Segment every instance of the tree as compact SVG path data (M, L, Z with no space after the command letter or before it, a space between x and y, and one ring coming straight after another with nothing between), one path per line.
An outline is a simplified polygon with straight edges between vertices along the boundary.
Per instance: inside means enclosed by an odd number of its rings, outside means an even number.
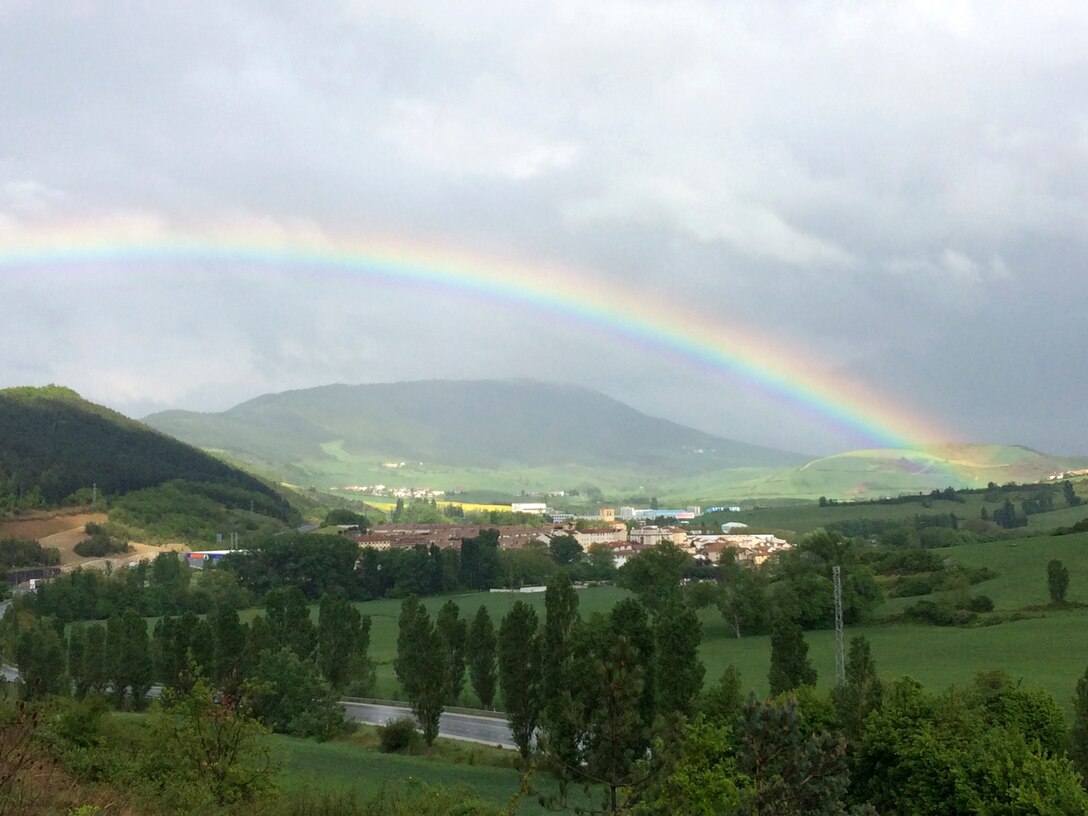
M1079 506L1083 500L1075 492L1073 485L1069 480L1065 480L1062 485L1063 495L1066 504L1070 507Z
M501 575L501 562L499 554L499 532L495 529L480 530L476 537L463 539L461 546L460 571L460 582L464 588L474 590L486 590L498 585Z
M751 787L742 792L739 813L748 816L838 816L845 813L843 799L847 790L846 740L826 732L807 733L794 700L789 698L783 702L759 702L753 695L743 711L741 741L736 760L738 770L748 778Z
M86 684L87 692L100 695L104 694L108 683L108 676L106 660L107 654L106 647L107 635L106 630L102 625L93 624L87 626L84 631L84 643L82 667L82 681Z
M1074 720L1071 732L1070 758L1083 778L1088 779L1088 667L1077 682L1073 699L1074 709Z
M232 607L220 605L215 609L212 619L215 636L213 665L209 667L209 675L215 685L221 689L239 683L243 678L244 668L243 663L246 639L246 628L241 624L237 611Z
M579 741L584 725L583 712L576 698L584 687L580 682L576 640L580 623L578 611L578 599L569 577L565 572L559 572L550 580L545 593L545 613L541 649L541 699L543 703L540 718L545 746L548 753L559 768L575 767L579 759Z
M769 682L772 695L777 695L804 685L815 685L817 674L807 657L808 649L801 628L797 623L783 616L779 616L774 622L771 632L771 660L769 674Z
M199 673L195 664L190 663L186 670L189 679L179 684L189 689L185 694L165 688L162 698L162 713L154 720L153 730L162 746L172 751L179 772L206 789L217 804L222 805L252 800L270 787L277 768L271 760L269 749L262 739L263 729L251 713L252 689L244 684L235 695L216 694Z
M470 681L473 689L480 701L483 708L492 709L496 688L496 679L497 637L491 618L485 606L481 605L478 610L469 627L465 651Z
M703 683L705 668L697 654L701 639L701 625L695 612L686 605L675 603L662 608L655 621L655 633L657 666L656 675L659 679L657 686L658 711L662 713L678 713L688 716L692 714Z
M54 626L46 622L38 621L31 626L27 626L20 631L15 641L14 656L19 672L22 696L27 701L61 693L65 685L65 648Z
M618 571L617 584L635 593L651 611L655 612L668 602L677 599L681 593L681 581L691 561L691 557L682 551L673 542L663 541L626 562Z
M1060 606L1065 604L1069 580L1069 571L1060 560L1050 560L1047 565L1048 587L1052 605Z
M1058 734L1049 725L1040 731L1032 723L1039 698L1008 694L1017 687L1007 678L982 677L974 690L951 690L939 696L928 693L909 678L889 684L880 709L871 715L859 739L853 744L852 795L875 806L881 813L942 814L990 813L1074 814L1088 812L1088 800L1070 760L1045 748L1036 736L1051 731L1050 743ZM1051 701L1045 720L1061 720L1060 709Z
M531 750L533 737L538 721L540 706L541 657L537 615L534 609L523 601L516 601L501 623L498 638L498 670L504 705L514 740L522 757L527 758Z
M641 803L636 812L642 816L673 816L678 813L687 816L718 816L736 813L740 804L742 791L746 790L749 781L737 772L734 757L734 743L729 725L699 717L684 724L681 740L677 741L675 754L664 756L663 772L659 778L651 782L641 797Z
M305 596L299 587L289 587L269 591L265 598L267 620L276 645L292 649L302 660L310 657L313 653L317 637L311 619Z
M320 739L332 739L342 728L343 710L329 684L311 661L302 661L292 650L282 647L278 649L263 651L253 671L252 700L251 713L274 732Z
M138 710L142 709L153 681L153 666L151 658L146 622L135 609L127 609L121 619L121 635L122 641L120 651L121 666L118 674L122 681L122 689L127 686L132 692L134 709Z
M586 783L603 784L608 792L608 813L619 813L620 790L639 784L646 770L638 768L637 761L647 753L651 726L645 720L640 710L643 688L644 669L639 662L637 653L626 637L621 635L612 644L605 654L595 661L596 687L591 690L589 707L586 720L587 737L581 745L582 755L580 762L565 769L582 777Z
M745 633L751 634L765 632L768 624L768 605L764 592L761 577L757 572L737 563L735 550L724 550L719 565L719 581L720 593L718 603L722 615L738 639Z
M738 722L743 703L740 674L735 665L729 665L718 681L704 692L699 705L700 713L708 723L731 727Z
M316 659L323 676L334 690L343 691L351 680L367 670L367 653L369 645L370 617L363 618L355 607L347 600L342 591L333 591L322 595L319 607Z
M553 536L549 543L548 549L551 556L559 565L569 565L582 557L583 549L575 537L569 534Z
M859 737L865 721L871 712L879 708L883 693L883 686L876 672L875 662L872 657L870 645L864 636L853 636L851 640L845 668L845 682L835 688L832 693L832 698L839 716L843 731L850 740Z
M75 626L69 632L67 656L68 676L73 688L73 694L77 699L81 700L87 695L88 689L84 674L84 657L86 646L85 631L83 627Z
M466 664L466 643L468 635L468 624L460 615L460 609L456 602L451 599L442 606L436 618L436 629L445 655L447 671L445 694L445 702L450 705L456 705L463 689Z
M448 682L448 668L440 636L426 609L413 595L402 602L397 645L397 656L394 662L394 669L420 725L426 744L430 747L438 733L439 723Z

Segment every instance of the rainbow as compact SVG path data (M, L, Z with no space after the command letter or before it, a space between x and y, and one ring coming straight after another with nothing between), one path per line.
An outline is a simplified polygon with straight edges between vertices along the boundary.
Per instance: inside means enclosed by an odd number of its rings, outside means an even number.
M103 221L59 228L0 231L0 274L11 275L108 266L180 264L243 265L261 268L319 270L326 274L463 293L556 315L682 361L712 375L730 378L769 394L805 415L874 448L914 449L953 438L943 428L829 369L797 348L787 348L765 332L666 303L663 297L603 285L592 276L569 268L494 255L486 257L417 240L399 241L386 237L342 238L305 230L291 230L251 224L226 228L174 229L157 224Z

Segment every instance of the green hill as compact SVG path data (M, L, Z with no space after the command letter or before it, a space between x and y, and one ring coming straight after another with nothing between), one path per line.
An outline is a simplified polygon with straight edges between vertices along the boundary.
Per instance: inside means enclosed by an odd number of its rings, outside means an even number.
M262 396L220 413L168 411L146 417L147 424L196 446L219 453L255 471L296 484L328 488L353 484L500 491L513 495L596 485L609 497L655 495L668 502L714 503L723 500L816 499L820 496L861 499L924 492L949 486L970 487L1040 480L1055 472L1085 466L1088 460L1056 457L1015 446L952 444L917 449L856 451L816 459L725 439L647 415L588 388L524 380L494 381L434 381L363 385L334 385Z
M294 482L310 484L347 483L373 480L444 488L455 485L501 489L552 489L587 482L609 486L654 484L724 469L781 467L806 461L800 455L728 440L647 415L584 387L521 381L433 381L367 385L336 385L262 396L215 415L172 410L146 417L147 424L192 444L218 451Z
M190 446L103 407L86 401L69 389L51 386L43 388L17 388L0 390L0 512L38 506L48 507L89 499L92 486L96 486L100 495L113 498L133 494L170 483L190 485L184 492L188 496L199 494L218 505L254 506L256 512L284 521L293 515L290 506L277 491L255 477Z
M741 498L765 498L792 497L813 499L822 496L851 499L890 497L948 487L984 487L988 484L1025 483L1041 481L1058 472L1085 467L1088 459L1052 456L1023 447L986 444L946 444L914 449L881 449L854 451L813 460L797 467L781 469L736 486L731 494Z

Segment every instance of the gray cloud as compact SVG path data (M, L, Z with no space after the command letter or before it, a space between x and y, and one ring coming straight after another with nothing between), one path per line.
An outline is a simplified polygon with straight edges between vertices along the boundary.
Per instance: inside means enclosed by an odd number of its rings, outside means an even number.
M0 246L17 244L26 231L74 223L133 222L162 233L193 225L242 223L317 234L396 234L469 251L569 265L618 290L706 315L813 356L818 376L847 373L919 414L940 419L965 438L1030 444L1053 451L1088 453L1088 442L1075 419L1088 389L1076 352L1088 289L1084 235L1088 222L1088 105L1083 88L1088 50L1088 14L1079 3L1050 3L1027 10L1014 3L492 3L334 2L311 4L198 2L147 5L106 3L0 3L0 107ZM166 406L220 408L263 391L318 384L440 376L534 376L587 381L643 409L749 441L819 452L865 442L745 383L548 314L450 293L341 280L300 268L261 270L190 262L165 272L112 266L68 274L0 267L6 341L0 356L0 385L59 380L131 414Z

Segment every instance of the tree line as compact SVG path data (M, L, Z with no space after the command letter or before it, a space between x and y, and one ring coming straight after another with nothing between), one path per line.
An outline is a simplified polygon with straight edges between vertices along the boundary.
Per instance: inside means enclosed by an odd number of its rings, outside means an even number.
M142 710L155 683L184 695L199 678L221 694L237 694L244 685L251 691L253 714L273 731L328 739L341 730L342 710L337 701L344 694L367 695L372 688L374 671L368 657L371 623L341 593L331 592L321 596L316 623L312 621L305 596L297 588L273 590L266 598L264 613L243 623L236 609L223 603L202 618L191 611L159 618L149 636L147 622L134 607L113 615L104 623L81 623L65 628L57 619L15 616L7 635L21 679L22 696L28 700L69 692L79 700L90 695L108 697L115 707Z

